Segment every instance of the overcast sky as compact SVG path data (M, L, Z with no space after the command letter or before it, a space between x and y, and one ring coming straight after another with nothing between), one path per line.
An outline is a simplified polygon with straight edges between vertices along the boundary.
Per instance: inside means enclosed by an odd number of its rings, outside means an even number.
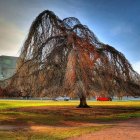
M81 22L89 27L96 35L100 41L106 44L110 44L111 45L123 53L127 58L133 66L135 70L137 70L140 74L140 14L140 0L0 0L0 55L4 55L17 56L19 55L19 51L26 37L27 37L28 31L32 22L39 13L46 9L51 10L58 16L62 19L70 16L74 16L78 18Z

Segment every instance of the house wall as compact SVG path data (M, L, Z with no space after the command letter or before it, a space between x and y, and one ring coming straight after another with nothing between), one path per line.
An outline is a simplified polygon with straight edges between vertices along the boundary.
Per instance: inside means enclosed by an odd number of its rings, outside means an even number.
M6 79L10 77L14 74L16 69L16 65L17 59L19 57L5 56L0 56L0 80Z

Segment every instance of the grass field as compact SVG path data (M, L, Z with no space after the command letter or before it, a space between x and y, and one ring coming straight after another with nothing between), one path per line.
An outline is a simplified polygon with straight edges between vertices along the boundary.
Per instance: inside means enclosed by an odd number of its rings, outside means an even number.
M140 117L140 101L118 101L106 102L88 101L88 104L93 108L84 109L80 109L75 107L79 104L79 101L57 101L25 100L0 100L0 140L57 140L61 140L66 139L71 137L93 132L98 131L107 127L112 127L107 123L111 121L114 126L113 122L126 119Z
M53 101L45 100L47 101L37 100L0 100L0 110L8 109L13 108L27 107L40 106L56 106L54 107L59 106L78 106L79 102L79 101L75 100L77 101ZM140 101L111 101L113 102L107 101L103 102L102 100L102 102L94 101L88 101L88 105L93 106L123 106L130 107L128 106L133 107L140 107Z

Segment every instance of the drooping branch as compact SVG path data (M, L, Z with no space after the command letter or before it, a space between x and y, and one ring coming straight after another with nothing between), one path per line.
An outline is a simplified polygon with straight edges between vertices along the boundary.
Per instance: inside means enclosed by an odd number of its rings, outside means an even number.
M57 17L53 12L47 10L39 14L32 24L27 38L22 48L20 56L17 64L17 68L16 73L11 79L10 85L19 89L24 95L37 96L49 96L54 97L60 95L68 95L79 96L79 98L85 98L93 93L93 92L97 94L114 95L120 94L120 93L132 95L140 95L140 78L139 74L135 72L128 61L124 56L124 55L111 46L104 44L100 42L92 31L86 26L81 24L79 20L73 17L67 18L62 20Z

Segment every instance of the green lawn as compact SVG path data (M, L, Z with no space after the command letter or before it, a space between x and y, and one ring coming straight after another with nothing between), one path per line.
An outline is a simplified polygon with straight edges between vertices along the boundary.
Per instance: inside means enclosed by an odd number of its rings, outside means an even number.
M13 108L27 107L42 106L78 106L79 102L78 100L76 101L50 101L34 100L0 100L0 110L8 109ZM88 101L88 105L93 106L125 106L130 107L128 106L133 107L140 107L140 101Z
M84 109L80 109L75 107L79 104L79 101L58 101L24 100L0 100L0 139L5 140L62 140L71 137L93 132L98 131L107 127L112 127L107 122L113 122L117 120L127 120L125 119L140 117L140 101L118 101L106 102L88 101L88 104L93 108ZM3 129L8 126L12 127L14 128L7 129Z

